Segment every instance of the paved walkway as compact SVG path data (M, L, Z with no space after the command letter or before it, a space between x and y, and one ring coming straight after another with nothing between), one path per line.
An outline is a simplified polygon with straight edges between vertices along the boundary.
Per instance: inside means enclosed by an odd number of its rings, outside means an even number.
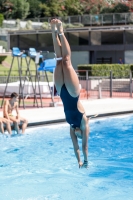
M120 99L122 98L112 99L111 98L107 99L83 100L81 101L85 109L87 117L88 116L98 114L102 115L114 113L114 114L123 112L128 113L133 112L133 99L129 98L130 99ZM23 117L27 118L30 124L38 123L41 122L41 123L46 122L50 123L52 121L60 120L64 121L65 120L64 109L63 111L63 106L58 106L56 107L38 108L28 109L24 109L20 110L20 115ZM2 111L0 111L0 116L2 116Z

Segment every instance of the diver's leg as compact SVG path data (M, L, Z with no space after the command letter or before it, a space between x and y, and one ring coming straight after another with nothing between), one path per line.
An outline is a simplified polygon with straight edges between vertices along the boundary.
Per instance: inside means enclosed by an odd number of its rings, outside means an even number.
M54 79L57 92L60 94L61 88L64 82L63 79L62 61L63 60L57 60L56 67L54 73ZM60 41L58 37L58 34L56 30L56 19L53 19L51 22L52 36L53 40L54 48L57 58L63 57L62 56L61 49L61 45Z
M75 97L79 95L80 91L79 85L79 81L76 73L73 67L72 68L71 59L71 52L69 44L63 32L62 22L59 20L57 20L57 24L56 24L59 35L60 35L61 47L63 59L62 63L63 65L63 70L64 82L68 91L69 92L71 96Z

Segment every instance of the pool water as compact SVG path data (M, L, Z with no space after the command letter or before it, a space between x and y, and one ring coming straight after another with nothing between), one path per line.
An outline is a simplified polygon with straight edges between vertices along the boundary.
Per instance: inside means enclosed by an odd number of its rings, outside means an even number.
M125 116L127 117L114 118L98 119L90 122L89 154L89 169L79 169L74 153L72 143L69 134L69 126L66 124L55 125L36 128L28 129L26 134L22 136L15 136L9 137L0 135L0 200L133 200L133 122L133 116ZM80 150L81 148L81 140L79 140Z

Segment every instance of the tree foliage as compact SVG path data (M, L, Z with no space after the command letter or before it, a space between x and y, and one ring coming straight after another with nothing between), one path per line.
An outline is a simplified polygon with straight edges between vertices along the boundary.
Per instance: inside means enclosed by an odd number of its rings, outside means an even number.
M80 0L64 0L66 1L61 0L57 1L58 0L50 0L45 3L41 4L41 6L44 16L61 16L74 15L78 15L84 13L82 12L83 8L81 4L80 5Z
M29 4L27 1L28 0L10 0L10 1L13 5L12 13L12 17L15 19L19 18L20 19L24 19L28 16L29 12L29 7L30 9Z
M4 18L3 14L0 14L0 28L2 26Z
M64 3L64 9L67 15L82 15L83 13L83 6L80 1L81 0L65 0Z
M40 5L41 8L44 15L45 16L49 16L47 17L54 16L61 16L65 15L65 13L62 9L62 7L64 4L63 3L59 1L57 3L57 0L51 0L47 1L47 2Z
M100 11L104 10L102 9L108 6L108 4L106 0L80 0L82 5L83 5L83 10L84 14L98 14L102 12Z
M6 19L11 18L17 18L21 19L30 18L44 17L69 16L75 15L90 14L111 13L115 13L128 12L133 11L133 1L125 2L122 0L57 0L7 0L0 0L0 13L2 13Z
M41 1L37 0L27 0L27 1L29 4L29 13L28 18L35 18L33 17L37 18L35 17L40 17L41 13L41 6L40 8Z
M123 3L119 3L115 5L112 10L113 10L114 13L125 13L129 12L130 8L125 4Z

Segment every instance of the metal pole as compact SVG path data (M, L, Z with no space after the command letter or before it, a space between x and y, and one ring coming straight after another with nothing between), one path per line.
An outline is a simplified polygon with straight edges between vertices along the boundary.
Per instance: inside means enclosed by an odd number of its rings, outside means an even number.
M113 26L115 23L115 15L113 13Z
M99 85L98 83L99 87L98 86L99 91L99 94L98 98L101 99L102 98L101 91L101 84L99 79L98 81Z
M90 71L86 70L86 84L87 96L87 100L88 98L88 72Z
M36 102L38 108L38 103L35 90L32 79L32 76L29 68L31 59L30 57L29 63L25 57L26 60L27 66L27 72L29 72L29 76L32 86L32 87L34 94L34 104L36 99Z
M47 72L45 70L45 74L48 85L51 96L52 102L55 107L54 101L51 90L49 83L48 76L47 77Z
M37 63L36 66L36 75L38 83L38 87L40 98L41 103L41 107L43 107L42 98L41 94L40 83L37 69ZM36 83L35 82L35 84L36 84Z
M130 69L130 97L132 97L132 71Z
M22 84L22 56L21 58L21 65L18 67L20 67L20 71L21 81L21 90L23 102L23 108L25 109L24 95L24 92Z
M112 97L112 71L110 71L110 97Z
M1 108L2 108L5 97L6 91L8 85L11 72L13 64L14 58L13 56L11 66L9 71L6 83L6 86L4 91L3 98L1 104Z
M38 82L38 87L40 98L41 103L41 107L43 107L42 98L41 94L40 83L38 74L37 67L39 63L40 56L40 52L38 53L37 54L35 58L35 66L36 70L35 79L35 89L36 87L36 78ZM36 89L35 90L36 92Z
M53 89L52 93L53 99L54 101L54 74L55 70L53 68Z
M21 57L17 57L18 65L18 69L20 82L19 87L19 106L20 108L21 98L22 96L23 100L23 108L25 108L24 102L24 98L22 88L23 90L22 85L22 81L21 72L21 68L20 64L19 59L21 59L21 66L22 64L22 58Z

